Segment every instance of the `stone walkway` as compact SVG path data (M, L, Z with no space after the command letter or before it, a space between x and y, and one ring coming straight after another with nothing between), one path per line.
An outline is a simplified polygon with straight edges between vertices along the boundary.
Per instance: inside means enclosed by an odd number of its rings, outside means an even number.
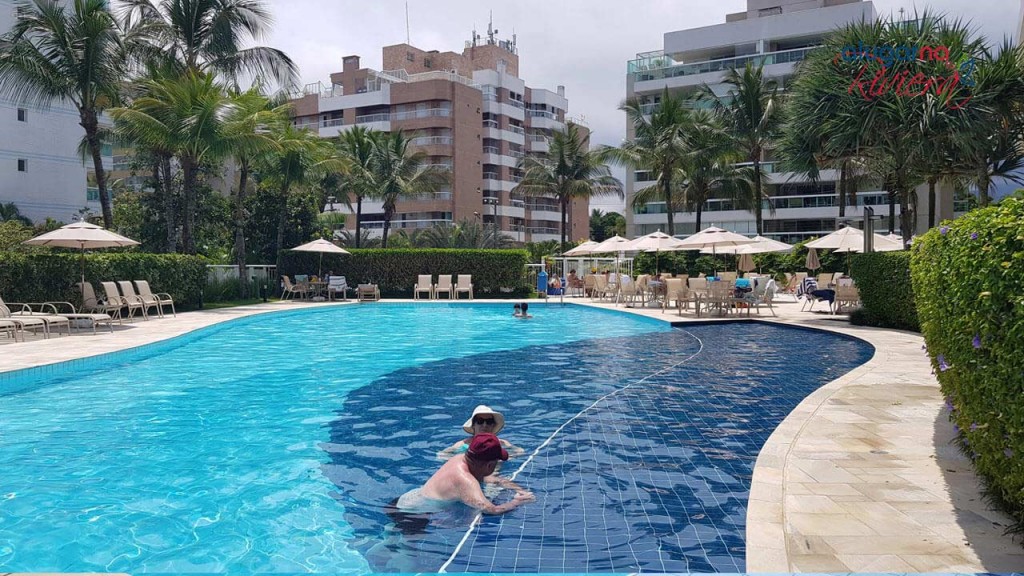
M1010 572L1024 568L1024 545L1002 534L1010 519L986 508L969 464L949 443L954 434L942 408L943 403L918 334L851 326L840 317L799 311L799 303L776 303L777 319L762 313L760 320L818 328L856 336L874 345L877 353L869 362L808 396L778 427L760 453L754 472L747 518L747 570L751 572ZM304 306L328 306L337 304L274 303L261 305L181 314L176 318L135 322L95 336L88 332L46 340L31 337L26 343L0 343L0 372L100 354L151 343L233 318ZM672 322L731 321L656 310L589 303L589 299L574 298L566 300L600 308L611 308ZM544 306L558 305L554 298L546 303L531 301L531 312L541 316Z

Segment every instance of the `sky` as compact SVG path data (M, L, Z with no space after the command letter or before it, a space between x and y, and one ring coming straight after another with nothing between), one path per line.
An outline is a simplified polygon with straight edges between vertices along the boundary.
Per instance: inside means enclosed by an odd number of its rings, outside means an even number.
M625 136L626 116L617 108L625 98L626 63L638 53L661 49L666 32L724 23L726 14L746 10L746 0L629 0L518 0L512 1L466 0L408 0L408 36L414 46L426 50L461 52L474 29L484 36L491 18L501 40L516 34L521 76L528 86L553 90L564 84L569 102L568 116L582 119L592 130L591 144L619 145ZM329 73L341 71L343 56L360 55L361 66L381 70L383 46L407 42L406 4L405 0L266 0L275 21L271 33L262 43L284 50L299 66L302 83L329 82ZM1021 0L934 0L927 2L904 0L874 0L875 10L880 16L895 15L903 7L908 15L925 8L969 20L979 32L997 43L1005 36L1015 35L1021 21ZM622 211L622 201L614 198L593 199L591 208ZM615 169L616 176L624 178L624 170Z

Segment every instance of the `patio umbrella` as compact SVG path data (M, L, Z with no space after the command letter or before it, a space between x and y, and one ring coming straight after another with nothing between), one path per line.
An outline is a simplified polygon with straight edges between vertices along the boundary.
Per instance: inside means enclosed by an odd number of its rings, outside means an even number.
M656 272L658 271L659 265L659 252L665 250L674 250L683 242L658 230L648 235L639 237L631 241L627 250L631 251L656 252Z
M350 254L349 252L324 239L318 239L291 249L293 251L317 252L320 253L318 271L318 277L322 277L322 259L323 253Z
M807 257L805 261L805 267L809 270L815 270L821 267L821 265L815 248L809 248Z
M84 263L85 265L84 255L86 249L133 246L140 243L88 222L82 221L72 223L55 230L22 242L27 245L73 248L78 248L80 252L81 282L85 284Z
M683 239L673 250L702 250L710 248L716 257L718 249L728 250L744 245L751 244L753 240L745 236L712 226Z
M592 253L591 249L599 244L595 241L588 240L562 254L563 257L588 255Z
M735 253L740 254L757 254L775 252L790 252L794 246L762 236L755 236L752 243L735 247Z
M747 253L740 254L737 266L738 270L744 272L748 272L754 269L755 267L751 254Z
M620 254L628 249L630 242L628 239L616 235L599 243L590 249L590 253L607 253L612 252L616 253L616 273L618 273L619 267L618 259Z

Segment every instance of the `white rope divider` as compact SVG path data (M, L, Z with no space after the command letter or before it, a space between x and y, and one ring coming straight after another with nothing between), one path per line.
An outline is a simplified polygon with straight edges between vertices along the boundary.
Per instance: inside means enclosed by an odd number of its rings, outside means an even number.
M545 447L567 426L587 412L605 400L635 385L641 384L647 380L668 371L672 370L698 356L703 350L703 341L692 333L686 330L681 330L694 338L700 345L698 350L690 356L676 363L612 391L600 397L591 404L570 418L561 425L539 445L509 478L510 481L514 481L518 475L539 453ZM477 512L467 530L446 562L439 568L438 573L445 573L472 533L482 520L483 512Z

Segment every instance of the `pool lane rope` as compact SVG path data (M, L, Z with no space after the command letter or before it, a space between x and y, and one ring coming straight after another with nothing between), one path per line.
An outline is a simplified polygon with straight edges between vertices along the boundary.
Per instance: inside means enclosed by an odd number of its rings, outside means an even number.
M682 329L682 331L694 338L699 344L698 350L688 357L672 365L657 371L602 396L585 408L567 420L561 425L535 449L516 471L509 476L509 481L515 481L516 478L543 449L570 424L607 399L636 385L641 384L651 378L675 369L699 355L703 350L704 345L702 340L691 332ZM466 532L457 545L448 560L439 568L438 573L445 573L473 532L482 521L483 513L478 511Z

